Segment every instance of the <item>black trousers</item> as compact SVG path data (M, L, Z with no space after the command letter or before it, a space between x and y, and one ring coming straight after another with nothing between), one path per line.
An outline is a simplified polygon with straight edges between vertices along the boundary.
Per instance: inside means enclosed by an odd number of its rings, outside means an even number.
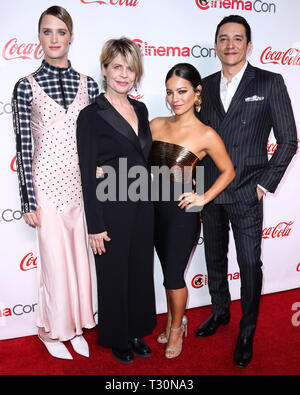
M203 225L205 252L208 275L208 285L212 301L213 313L218 314L223 314L229 311L230 299L228 280L228 263L229 223L231 224L236 247L237 259L240 270L242 317L240 324L240 332L242 336L249 336L253 335L256 327L262 285L261 254L262 227L263 217L263 198L259 202L257 198L254 202L237 202L233 204L218 204L210 203L203 209Z

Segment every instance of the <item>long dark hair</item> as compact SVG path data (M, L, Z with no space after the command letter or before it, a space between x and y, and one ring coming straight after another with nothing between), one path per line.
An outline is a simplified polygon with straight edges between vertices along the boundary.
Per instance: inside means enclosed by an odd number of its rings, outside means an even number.
M168 72L166 76L165 83L174 75L180 77L189 81L194 89L195 91L199 84L200 85L202 86L202 80L200 74L196 68L192 65L188 63L179 63L172 67Z

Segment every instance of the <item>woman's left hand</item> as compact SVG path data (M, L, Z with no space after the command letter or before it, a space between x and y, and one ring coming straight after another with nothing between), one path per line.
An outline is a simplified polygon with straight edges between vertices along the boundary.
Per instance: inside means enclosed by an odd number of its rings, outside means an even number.
M102 178L104 173L102 167L97 166L96 169L96 177L97 179Z
M204 206L205 202L204 199L204 195L200 195L194 192L186 192L182 194L181 194L179 198L180 202L178 205L182 209L186 207L188 209L195 206L201 207Z
M89 234L89 238L91 249L93 250L94 254L98 254L101 255L106 252L104 241L107 242L111 241L111 239L108 235L106 231L103 232L98 234Z

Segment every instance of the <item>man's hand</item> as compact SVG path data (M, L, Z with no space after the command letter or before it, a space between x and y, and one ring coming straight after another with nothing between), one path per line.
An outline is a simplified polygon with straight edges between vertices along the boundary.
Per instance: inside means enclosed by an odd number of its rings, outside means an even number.
M264 195L264 191L259 187L257 185L257 190L258 200L260 201Z

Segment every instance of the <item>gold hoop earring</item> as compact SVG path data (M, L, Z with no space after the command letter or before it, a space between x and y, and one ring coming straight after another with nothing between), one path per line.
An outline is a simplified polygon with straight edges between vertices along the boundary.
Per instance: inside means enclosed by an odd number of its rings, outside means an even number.
M196 95L195 99L194 100L195 110L199 113L201 111L201 107L202 101L201 95Z

